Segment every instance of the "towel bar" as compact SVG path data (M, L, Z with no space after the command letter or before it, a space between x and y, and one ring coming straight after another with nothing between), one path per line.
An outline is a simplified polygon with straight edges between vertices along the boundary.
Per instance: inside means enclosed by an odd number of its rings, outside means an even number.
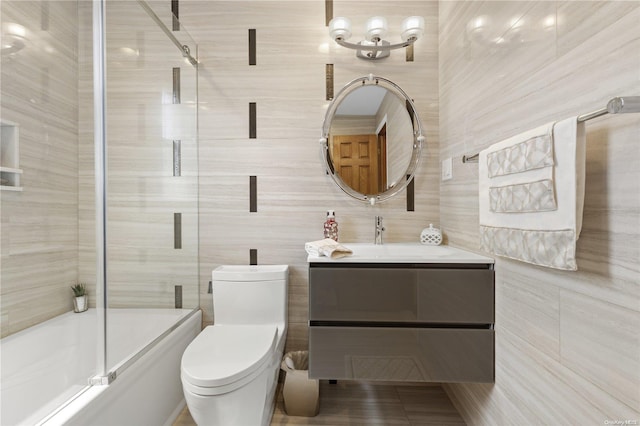
M479 162L479 153L475 153L477 154L467 155L463 155L462 160L463 163Z
M582 122L608 114L636 113L640 113L640 96L626 96L624 97L617 97L612 99L608 102L606 107L595 111L578 116L576 121ZM462 163L478 163L479 153L469 155L462 155Z

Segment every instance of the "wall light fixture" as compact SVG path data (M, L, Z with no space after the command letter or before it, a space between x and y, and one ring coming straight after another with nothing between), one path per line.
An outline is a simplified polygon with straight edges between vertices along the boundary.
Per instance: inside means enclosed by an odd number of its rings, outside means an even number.
M424 18L419 16L412 16L403 20L401 28L401 36L402 42L393 44L383 39L388 30L387 20L383 17L375 16L367 20L365 28L365 40L355 43L351 43L347 41L351 36L351 23L349 19L344 17L336 17L331 20L329 24L329 33L336 43L342 46L357 50L357 56L362 59L373 60L381 59L389 56L391 50L406 47L413 44L417 39L423 35L425 26Z

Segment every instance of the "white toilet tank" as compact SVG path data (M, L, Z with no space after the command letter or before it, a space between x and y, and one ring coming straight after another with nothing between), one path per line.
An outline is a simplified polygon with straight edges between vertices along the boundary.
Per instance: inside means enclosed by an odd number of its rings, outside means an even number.
M214 313L214 324L276 324L282 332L287 320L288 265L225 265L217 268L212 273L212 290Z

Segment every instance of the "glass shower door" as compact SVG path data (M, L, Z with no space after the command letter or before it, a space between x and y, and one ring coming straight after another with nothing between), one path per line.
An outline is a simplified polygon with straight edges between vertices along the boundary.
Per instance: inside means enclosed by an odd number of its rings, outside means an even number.
M169 2L155 2L108 1L106 5L106 217L106 371L122 370L155 340L199 306L198 291L198 215L197 74L197 45L181 25L175 25Z

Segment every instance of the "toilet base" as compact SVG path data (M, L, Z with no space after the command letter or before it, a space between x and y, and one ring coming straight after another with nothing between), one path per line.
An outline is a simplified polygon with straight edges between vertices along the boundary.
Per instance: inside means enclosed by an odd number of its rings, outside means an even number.
M252 381L241 387L228 393L211 396L198 395L184 389L185 398L190 413L196 424L204 426L214 425L235 426L269 426L274 409L277 383L279 369L274 367L278 365L272 360L269 366Z

